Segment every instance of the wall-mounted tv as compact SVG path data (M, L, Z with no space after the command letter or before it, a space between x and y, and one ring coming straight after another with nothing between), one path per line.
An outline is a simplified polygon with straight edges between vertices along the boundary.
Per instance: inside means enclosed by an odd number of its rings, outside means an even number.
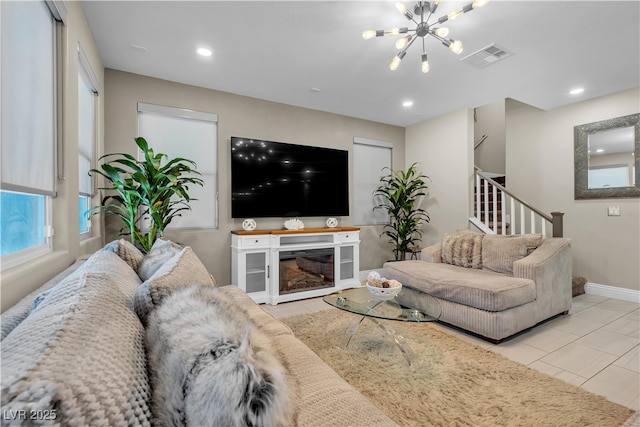
M343 150L237 137L231 137L231 175L232 197L232 218L277 217L342 216L349 215L348 151Z

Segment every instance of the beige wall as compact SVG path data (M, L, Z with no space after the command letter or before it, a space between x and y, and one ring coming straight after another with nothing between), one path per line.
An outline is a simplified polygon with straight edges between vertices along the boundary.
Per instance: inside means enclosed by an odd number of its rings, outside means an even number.
M574 126L631 114L638 112L640 105L640 89L633 89L609 96L583 102L551 111L543 111L518 103L511 103L507 111L506 132L507 138L506 157L508 188L527 201L547 212L556 211L564 212L564 235L572 239L574 275L585 277L589 282L640 291L640 199L574 200ZM607 206L621 206L621 217L607 217Z
M407 166L418 161L422 172L431 178L428 199L423 202L423 206L430 213L431 221L424 228L423 247L440 241L444 233L467 227L470 207L470 187L473 177L473 139L474 135L473 110L463 109L406 128L405 140L406 162Z
M403 167L404 157L404 132L403 128L226 93L108 69L105 72L106 91L105 122L105 152L128 152L135 155L133 138L137 136L137 101L218 114L218 130L219 228L215 230L168 232L165 237L191 246L220 284L230 284L231 270L230 231L241 228L242 219L232 219L230 211L230 136L238 136L349 150L351 163L353 140L354 136L394 142L393 156L395 169ZM361 270L378 267L391 256L391 248L385 248L379 237L381 230L377 227L363 227L361 235ZM259 228L282 228L284 219L266 219L256 218ZM306 227L324 226L325 218L303 218ZM339 222L343 225L352 225L352 217L341 217ZM106 239L116 238L110 232ZM351 199L354 191L351 185L350 191Z
M5 309L33 290L65 268L72 264L79 255L93 252L101 246L101 240L98 229L95 237L80 242L78 231L78 104L78 44L80 43L86 54L99 84L104 86L104 77L103 66L81 7L80 2L65 2L68 11L67 22L62 31L60 59L62 66L62 88L58 94L62 101L59 105L59 114L62 118L59 155L64 164L64 179L57 182L57 196L53 201L54 248L53 252L36 260L2 272L0 284L1 294L1 310ZM103 103L101 99L99 110L99 147L103 145L102 120Z
M505 100L503 99L475 109L474 132L474 143L480 140L483 135L487 135L485 141L474 150L474 164L482 170L486 172L501 174L505 174L505 147L506 143L505 136Z

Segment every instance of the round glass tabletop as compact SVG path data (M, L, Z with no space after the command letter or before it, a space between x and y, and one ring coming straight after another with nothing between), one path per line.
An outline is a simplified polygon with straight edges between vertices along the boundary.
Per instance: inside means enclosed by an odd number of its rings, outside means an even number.
M428 296L426 296L428 303L424 305L429 308L426 310L420 310L400 305L396 300L405 290L401 290L399 295L392 299L388 300L384 300L376 299L365 287L344 290L326 296L322 299L327 303L337 308L360 315L382 319L413 322L426 322L438 320L441 314L441 309L440 305L436 299Z

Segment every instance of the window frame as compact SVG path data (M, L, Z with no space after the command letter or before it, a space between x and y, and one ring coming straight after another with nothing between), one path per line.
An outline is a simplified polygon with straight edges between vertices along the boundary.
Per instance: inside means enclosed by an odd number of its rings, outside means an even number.
M90 169L96 168L96 155L98 147L99 111L99 101L102 90L88 59L80 43L79 42L77 47L78 55L78 97L80 97L80 91L83 90L82 84L86 85L93 94L93 121L92 125L93 137L91 152L89 155ZM82 178L79 173L78 180L78 185L79 193L78 200L79 216L80 214L80 200L86 197L86 211L92 207L93 199L97 193L95 177L90 176L90 193L81 191L82 185ZM80 240L84 240L93 236L91 218L85 218L86 231L79 230ZM82 157L82 147L80 131L80 102L78 102L78 159Z
M61 139L59 135L61 118L59 114L61 102L62 72L62 62L60 58L62 39L62 27L66 21L67 13L64 3L58 0L49 0L41 2L51 14L52 47L48 53L52 58L52 67L51 82L53 86L52 101L52 114L51 118L53 139L51 143L53 147L52 161L53 165L53 190L50 195L45 191L32 188L22 188L18 185L7 183L2 185L1 191L15 192L44 197L44 243L29 247L0 256L0 272L9 269L41 257L53 251L53 199L56 195L56 176L60 177L60 158L59 154ZM2 19L2 9L0 5L0 19ZM0 113L2 110L2 103L0 103ZM0 70L0 79L3 77ZM0 159L2 154L0 148Z

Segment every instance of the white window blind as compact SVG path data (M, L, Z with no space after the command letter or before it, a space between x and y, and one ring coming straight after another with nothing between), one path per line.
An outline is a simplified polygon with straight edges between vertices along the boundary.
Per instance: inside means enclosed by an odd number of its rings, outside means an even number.
M383 209L372 209L382 201L374 199L374 193L380 184L380 178L389 172L383 168L391 166L393 143L365 138L354 137L353 155L354 163L354 221L354 225L376 225L389 223L389 217Z
M138 135L146 139L149 145L156 153L160 152L168 155L170 159L176 157L180 157L195 161L197 165L197 170L205 183L202 187L194 185L189 185L189 195L199 200L190 201L191 211L182 211L182 216L174 219L168 227L169 230L176 229L187 229L216 228L218 224L217 213L217 114L208 113L143 103L138 103Z
M78 122L79 178L79 193L84 196L94 196L94 191L92 178L89 174L90 169L94 167L94 156L96 140L96 116L97 92L88 76L89 72L81 65L78 78Z
M56 98L56 59L55 38L56 24L51 12L44 2L1 2L1 40L1 83L2 99L1 183L2 189L40 195L55 196Z

